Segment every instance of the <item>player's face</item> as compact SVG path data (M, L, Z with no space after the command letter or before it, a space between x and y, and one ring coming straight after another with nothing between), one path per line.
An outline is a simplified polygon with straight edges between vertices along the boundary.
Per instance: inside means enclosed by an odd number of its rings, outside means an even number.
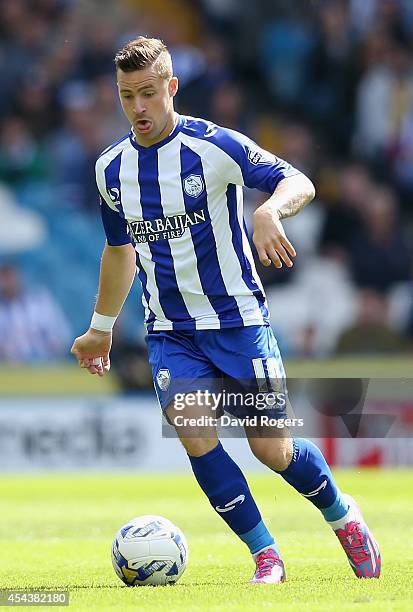
M117 69L117 82L120 100L123 110L134 130L137 142L144 146L149 146L162 140L168 136L173 129L175 120L174 115L173 100L178 88L178 81L176 77L168 79L162 78L153 66L144 69L127 72Z

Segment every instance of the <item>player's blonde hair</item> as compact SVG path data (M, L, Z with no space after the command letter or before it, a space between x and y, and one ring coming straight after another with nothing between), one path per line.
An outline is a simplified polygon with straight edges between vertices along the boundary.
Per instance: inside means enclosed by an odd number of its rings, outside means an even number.
M125 72L131 72L135 70L140 70L150 66L154 66L161 77L167 79L173 77L172 60L170 54L165 44L159 39L141 36L136 39L130 41L123 46L116 54L114 58L116 69L120 69Z

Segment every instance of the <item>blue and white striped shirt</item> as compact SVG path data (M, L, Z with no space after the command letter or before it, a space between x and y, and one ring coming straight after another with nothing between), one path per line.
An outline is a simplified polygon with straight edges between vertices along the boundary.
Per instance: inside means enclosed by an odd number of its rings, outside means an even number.
M101 197L101 212L108 245L116 246L132 243L135 247L138 276L142 284L147 331L170 330L213 329L268 324L268 313L264 291L255 267L243 216L243 185L272 193L281 179L299 173L291 165L264 150L242 134L216 125L208 121L180 115L175 129L166 139L149 147L143 147L135 141L132 132L103 152L96 162L96 178Z

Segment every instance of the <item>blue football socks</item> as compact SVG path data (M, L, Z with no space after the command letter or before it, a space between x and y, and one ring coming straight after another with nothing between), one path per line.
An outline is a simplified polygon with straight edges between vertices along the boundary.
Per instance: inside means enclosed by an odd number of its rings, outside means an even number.
M321 451L315 444L308 440L296 437L293 441L293 457L287 469L278 473L302 495L314 504L322 513L326 521L331 522L339 520L346 515L349 507L342 494L337 487L330 469Z
M219 442L215 448L201 457L188 456L195 476L200 486L208 498L214 509L249 548L252 555L270 546L276 549L274 540L263 522L259 511L252 496L246 480L239 467L228 454Z

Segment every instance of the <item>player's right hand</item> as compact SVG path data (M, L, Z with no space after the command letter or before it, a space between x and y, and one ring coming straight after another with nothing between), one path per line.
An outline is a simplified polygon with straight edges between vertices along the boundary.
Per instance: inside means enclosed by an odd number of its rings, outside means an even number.
M71 353L75 355L80 367L87 369L92 374L97 374L101 377L110 370L110 361L109 354L112 343L112 332L103 332L90 328L87 332L81 336L77 337L74 342L71 349Z

